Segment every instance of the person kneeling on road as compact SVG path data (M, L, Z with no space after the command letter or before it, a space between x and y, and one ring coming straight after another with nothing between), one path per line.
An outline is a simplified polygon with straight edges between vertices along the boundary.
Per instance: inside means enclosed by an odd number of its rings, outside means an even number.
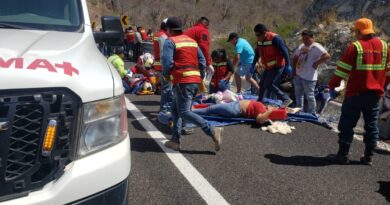
M114 48L113 53L115 53L108 58L108 62L109 62L115 67L119 74L122 79L122 83L125 90L125 92L126 92L130 91L130 87L125 79L128 72L125 68L123 58L124 60L124 48L122 47L116 47L118 48Z
M205 134L211 137L215 144L215 150L219 152L222 141L222 134L223 128L215 127L211 126L207 121L197 114L191 111L192 100L198 91L201 82L205 74L205 59L196 42L189 37L183 34L182 27L182 23L180 19L176 17L170 17L167 21L166 25L169 38L164 42L162 59L163 69L163 74L166 79L172 79L174 96L172 108L173 126L172 138L164 144L167 147L174 150L180 150L180 144L182 123L182 119L201 127Z

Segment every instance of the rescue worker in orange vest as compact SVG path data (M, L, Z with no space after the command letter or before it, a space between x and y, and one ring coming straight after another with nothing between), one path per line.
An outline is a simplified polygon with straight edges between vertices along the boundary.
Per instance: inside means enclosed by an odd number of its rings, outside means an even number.
M183 34L182 23L178 17L170 17L167 21L166 25L169 38L164 43L162 59L163 71L164 77L172 79L174 96L173 100L172 109L173 127L172 138L164 144L167 147L174 150L180 150L180 142L181 136L182 120L192 123L200 127L215 143L215 150L219 151L222 140L222 133L223 129L219 127L212 127L205 119L191 111L192 104L192 100L197 93L201 82L205 74L205 59L195 40Z
M283 101L281 107L286 107L293 102L288 95L283 92L280 88L280 84L281 76L284 72L290 75L292 69L288 52L288 49L282 38L279 35L268 30L264 24L258 24L254 27L254 31L258 41L257 46L255 53L255 57L252 64L252 70L255 70L256 63L257 63L260 57L261 61L261 65L265 67L263 74L259 83L260 90L259 93L258 101L263 102L263 100L266 90L267 89L276 95L276 96Z
M135 33L132 28L133 27L128 27L125 32L126 48L125 57L130 60L129 52L130 50L133 51L134 41L135 37Z
M159 116L164 114L170 113L171 109L172 97L172 85L169 80L167 80L163 77L162 72L161 56L163 47L165 41L168 37L166 31L166 23L167 19L165 19L161 22L160 27L160 29L153 39L153 46L154 56L155 60L153 65L156 72L158 72L160 85L160 91L161 95L160 104Z
M210 81L209 89L209 93L215 93L219 91L224 91L228 89L230 89L230 79L234 72L233 66L231 62L227 57L226 50L224 49L217 49L212 52L211 56L212 60L212 64L214 68L214 73Z
M184 32L184 34L195 40L198 44L202 52L206 59L206 63L207 69L209 74L211 74L215 71L211 63L210 52L210 36L208 28L210 23L208 18L206 17L201 17L194 26L188 29Z
M349 149L352 142L354 133L353 129L356 125L360 117L360 113L363 113L365 134L363 139L365 146L364 156L360 159L361 163L368 165L372 164L373 151L376 147L379 136L379 132L377 124L379 113L379 101L381 96L383 96L385 84L388 84L390 80L390 51L386 42L375 36L372 21L366 18L361 18L356 20L354 28L356 36L358 40L350 44L341 57L341 60L337 62L337 67L335 72L329 83L329 87L331 94L335 92L334 90L340 83L341 79L348 79L338 127L339 132L338 137L339 150L336 155L329 155L328 158L331 162L341 164L347 164L349 161Z

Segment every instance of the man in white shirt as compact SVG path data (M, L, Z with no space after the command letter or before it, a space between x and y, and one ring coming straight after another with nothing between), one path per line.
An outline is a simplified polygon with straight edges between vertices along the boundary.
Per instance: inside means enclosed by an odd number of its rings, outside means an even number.
M137 31L135 33L134 45L133 50L134 48L133 53L133 61L136 62L137 62L138 59L140 55L142 55L143 51L142 53L142 44L143 42L142 37L140 31L139 31L141 27L137 27Z
M318 74L317 69L320 64L325 62L330 58L329 54L321 44L315 42L314 37L314 33L310 30L304 30L301 34L303 42L294 53L293 58L293 65L295 72L294 82L296 102L296 107L303 108L304 102L304 97L306 98L308 107L305 112L315 114L316 112L316 103L315 96L314 92L317 81Z

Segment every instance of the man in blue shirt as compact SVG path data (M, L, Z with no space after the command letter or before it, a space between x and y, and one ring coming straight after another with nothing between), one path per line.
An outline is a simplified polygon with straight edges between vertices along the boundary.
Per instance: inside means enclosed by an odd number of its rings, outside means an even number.
M237 94L241 92L241 76L245 76L246 81L250 83L258 92L259 88L259 87L257 83L253 78L254 70L251 69L251 67L254 57L255 54L252 47L247 40L244 39L239 37L238 34L233 32L234 33L230 33L227 42L231 42L230 43L235 46L235 52L236 52L235 56L233 60L233 65L234 67L238 65L237 69L234 74L236 83L237 90Z

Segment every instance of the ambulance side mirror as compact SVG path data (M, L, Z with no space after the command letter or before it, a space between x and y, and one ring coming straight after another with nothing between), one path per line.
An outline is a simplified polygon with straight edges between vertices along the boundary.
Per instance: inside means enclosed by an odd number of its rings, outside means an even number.
M102 30L98 32L94 32L94 36L96 44L97 43L103 43L103 41L106 45L113 46L122 46L123 44L123 29L120 20L119 16L102 16L101 19L102 26Z

